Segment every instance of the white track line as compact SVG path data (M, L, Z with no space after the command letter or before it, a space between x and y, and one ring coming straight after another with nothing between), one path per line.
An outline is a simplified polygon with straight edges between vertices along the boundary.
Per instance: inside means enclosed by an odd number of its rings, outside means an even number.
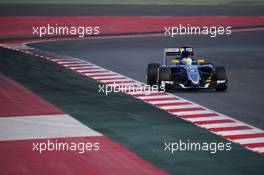
M157 104L165 104L179 102L187 102L183 100L178 99L180 100L171 99L173 100L168 100L156 101L147 102L152 104L154 105Z
M106 70L101 68L98 68L94 69L88 69L82 70L84 69L79 70L75 70L80 73L87 72L85 73L98 72L96 71L100 72L98 71L103 72L108 70Z
M215 117L206 117L192 118L186 118L185 120L191 121L191 122L206 121L221 120L228 119L230 119L222 116L217 116Z
M215 132L216 134L224 136L233 135L239 135L248 134L252 134L263 133L263 131L259 129L249 129L245 130L241 130L227 131L221 131ZM244 125L246 125L245 123Z
M203 124L199 125L202 126L202 127L207 129L214 128L221 128L226 127L241 126L246 126L242 123L236 122L232 123L226 123L212 124Z
M252 138L240 139L236 139L235 142L242 144L258 143L264 143L264 137L259 137L261 138Z
M185 104L183 105L179 105L165 106L160 106L159 108L166 110L172 109L176 109L189 108L195 108L200 106L196 105L190 104Z
M53 61L58 63L62 63L70 61L80 61L80 59L74 58L71 59L71 58L67 59L50 59Z
M74 66L75 67L80 66L80 67L84 66L88 66L91 65L85 62L84 63L76 64L65 64L62 66L66 67L70 67Z
M173 114L178 115L176 116L187 115L202 114L207 114L212 113L212 111L204 110L200 110L198 111L192 111L178 112L170 112Z
M125 78L120 79L106 80L101 80L101 82L106 83L114 82L125 81L134 81L132 80L128 80L128 79L124 77Z
M100 75L98 76L103 75L109 75L110 74L111 75L115 73L112 72L99 72L95 73L83 73L84 75L89 76Z
M108 84L108 86L116 87L119 86L122 90L122 87L126 86L126 88L129 88L129 85L131 89L133 85L134 86L140 85L138 83L134 82L122 82L124 83L120 83Z
M148 95L150 96L145 96L135 97L143 100L151 99L155 99L164 98L175 97L171 95L154 95L156 96Z
M58 115L47 115L31 116L9 117L0 117L0 141L7 140L24 140L31 139L52 138L73 137L98 136L103 135L93 130L72 117L66 114L60 114Z
M67 61L55 61L59 64L74 64L78 63L82 64L83 62L84 61L76 60L69 60Z
M118 78L123 76L120 75L114 75L110 76L94 76L89 78L92 78L96 80L97 79L110 78ZM88 75L85 76L90 77Z
M84 67L86 66L81 67L83 66L79 67L70 67L70 69L78 71L76 70L80 69L88 69L86 70L93 68L100 68L98 66L92 65L93 66L89 65L89 66Z

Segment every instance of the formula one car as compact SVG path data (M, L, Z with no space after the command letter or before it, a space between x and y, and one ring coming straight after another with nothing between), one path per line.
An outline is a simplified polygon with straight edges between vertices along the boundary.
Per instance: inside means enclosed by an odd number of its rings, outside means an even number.
M152 63L148 64L146 70L146 74L147 84L151 86L157 85L166 91L173 89L182 88L180 89L195 88L214 89L217 91L223 91L227 90L228 84L226 69L222 66L215 66L212 64L207 62L203 59L194 60L193 56L194 56L193 48L189 47L183 47L179 48L166 48L164 51L164 61L163 65L156 63Z

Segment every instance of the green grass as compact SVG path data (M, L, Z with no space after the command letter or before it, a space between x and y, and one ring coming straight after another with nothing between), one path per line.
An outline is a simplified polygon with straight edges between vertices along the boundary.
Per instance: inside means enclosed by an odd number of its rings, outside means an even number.
M10 0L0 0L0 3L26 3L47 4L51 3L52 4L145 4L166 5L215 5L255 5L264 4L264 0L213 0L215 1L209 0L187 0L189 1L183 0L126 0L128 1L120 0L70 0Z

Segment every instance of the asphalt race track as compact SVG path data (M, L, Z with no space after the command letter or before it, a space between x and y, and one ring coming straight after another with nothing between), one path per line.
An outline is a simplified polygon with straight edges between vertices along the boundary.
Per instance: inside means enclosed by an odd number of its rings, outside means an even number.
M180 96L212 109L253 125L263 129L264 125L263 112L264 112L262 104L264 92L263 90L264 84L263 80L264 72L263 68L264 64L262 60L264 56L263 45L264 47L263 31L254 31L249 32L238 32L234 33L229 36L225 36L214 38L207 36L184 36L172 38L164 37L151 37L118 39L101 39L74 41L65 41L31 44L31 46L61 54L75 56L92 62L98 65L144 82L144 73L145 65L150 62L158 62L162 63L162 57L163 49L167 47L190 46L195 48L197 58L205 58L216 65L222 65L227 67L229 78L229 88L227 92L217 92L205 90L187 91L178 91L174 93Z
M203 6L181 5L122 5L85 5L63 4L65 5L57 4L51 4L53 5L45 4L0 4L0 16L211 16L259 16L264 15L263 6L250 5L250 6L241 5L229 6L224 5L218 6L209 6L201 5Z

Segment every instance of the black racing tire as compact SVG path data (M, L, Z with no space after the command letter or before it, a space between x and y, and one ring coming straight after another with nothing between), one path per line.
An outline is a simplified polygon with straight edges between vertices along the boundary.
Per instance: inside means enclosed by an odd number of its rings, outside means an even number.
M171 81L171 69L167 67L160 67L158 70L157 85L158 83L159 90L161 90L161 81ZM164 90L167 92L169 90L167 86L165 84Z
M158 63L150 63L147 65L146 72L146 78L147 84L151 86L156 85L158 73L158 69L162 66Z
M215 77L216 81L219 80L225 80L226 82L227 83L217 85L216 83L216 88L215 86L216 91L226 91L228 87L228 80L226 71L225 67L221 66L217 66L219 67L215 67Z
M200 63L200 65L206 65L210 64L210 65L214 66L214 64L210 62L203 62L205 63Z

